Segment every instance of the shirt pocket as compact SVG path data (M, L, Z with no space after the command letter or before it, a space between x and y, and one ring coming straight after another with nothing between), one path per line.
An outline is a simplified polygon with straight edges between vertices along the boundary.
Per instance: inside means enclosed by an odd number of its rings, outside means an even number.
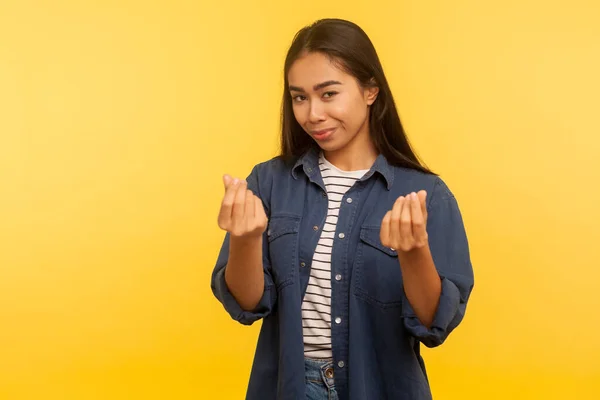
M297 263L299 229L300 223L300 217L289 215L271 215L267 228L267 235L268 249L273 277L276 286L279 287L283 284L292 282L295 274L295 267Z
M403 298L403 282L397 252L385 246L380 241L380 226L362 226L360 233L360 240L357 250L355 277L355 294L372 304L384 307L401 307Z

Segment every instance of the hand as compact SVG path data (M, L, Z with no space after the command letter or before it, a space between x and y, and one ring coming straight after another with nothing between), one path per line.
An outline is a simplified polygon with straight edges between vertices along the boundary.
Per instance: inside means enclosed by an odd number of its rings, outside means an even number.
M218 224L220 228L230 233L233 237L242 238L251 238L260 237L264 232L267 226L268 222L261 199L254 195L252 191L248 190L246 181L232 177L224 174L223 179L225 191L218 218Z
M428 236L426 228L427 220L426 198L427 192L422 190L417 193L412 193L406 196L399 197L395 202L392 209L386 213L381 223L380 238L383 245L399 251L406 252L417 249L421 249L428 245Z

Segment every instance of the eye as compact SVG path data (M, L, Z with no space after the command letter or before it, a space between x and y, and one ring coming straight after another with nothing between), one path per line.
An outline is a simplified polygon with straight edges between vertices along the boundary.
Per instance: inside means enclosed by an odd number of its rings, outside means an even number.
M337 94L337 92L333 91L327 91L329 92L325 92L323 95L324 98L331 98Z
M305 96L301 95L295 95L297 96L292 96L292 100L297 103L304 101L306 98Z

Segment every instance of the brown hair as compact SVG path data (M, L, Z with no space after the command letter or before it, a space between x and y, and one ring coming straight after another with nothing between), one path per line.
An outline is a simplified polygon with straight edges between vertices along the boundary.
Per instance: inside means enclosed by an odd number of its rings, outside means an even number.
M297 32L287 53L284 69L284 88L281 113L281 125L282 129L280 157L288 161L296 159L310 149L318 147L315 141L304 131L295 118L292 106L292 100L289 90L288 73L294 61L306 52L318 52L326 55L342 69L356 78L363 87L377 86L379 91L376 101L370 106L369 122L370 134L378 152L384 155L390 164L433 174L420 160L412 148L401 123L391 91L375 48L366 33L357 25L349 21L338 19L321 19Z

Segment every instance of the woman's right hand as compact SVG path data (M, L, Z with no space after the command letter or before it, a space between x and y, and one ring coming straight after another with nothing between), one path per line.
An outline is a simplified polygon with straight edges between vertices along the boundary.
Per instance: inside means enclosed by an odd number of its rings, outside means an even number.
M228 175L224 175L223 180L225 188L225 193L222 202L218 218L218 224L220 228L230 233L232 237L241 238L254 238L261 237L267 227L268 221L261 199L247 189L247 184L246 180L234 178Z

